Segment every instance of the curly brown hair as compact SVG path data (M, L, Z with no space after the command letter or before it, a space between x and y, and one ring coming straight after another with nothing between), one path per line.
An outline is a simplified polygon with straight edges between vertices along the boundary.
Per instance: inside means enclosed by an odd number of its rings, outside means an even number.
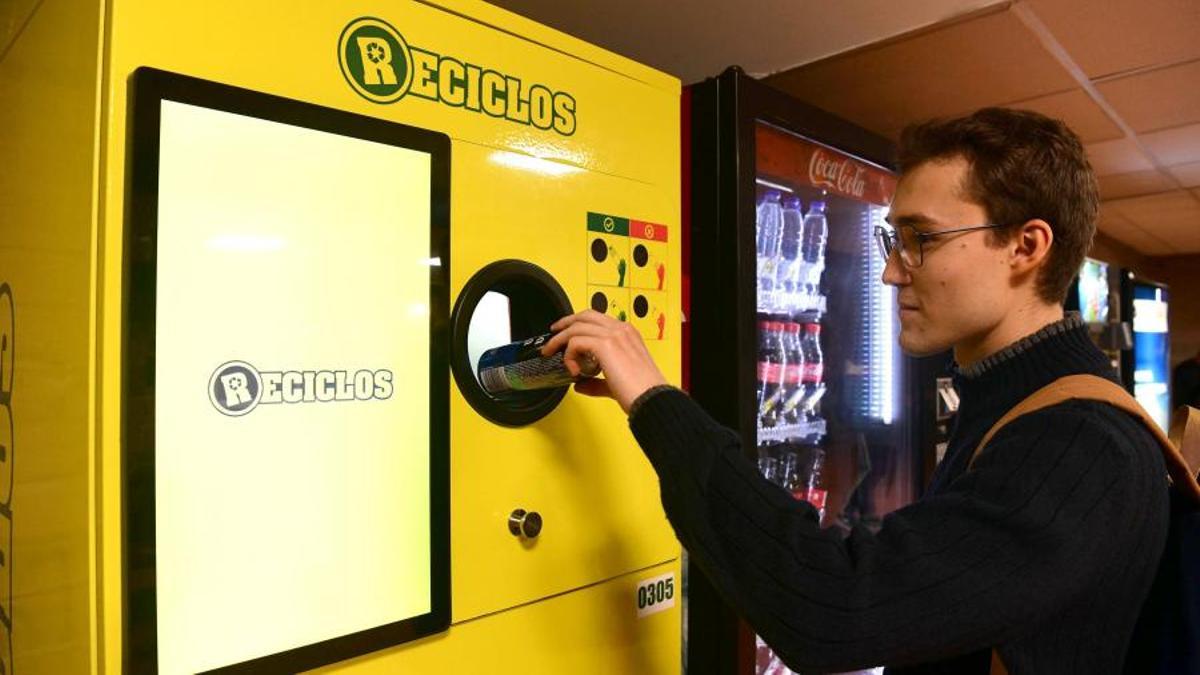
M1092 241L1099 209L1098 184L1079 137L1062 122L1031 111L989 107L960 118L934 120L907 127L901 134L898 150L898 165L902 174L928 161L964 158L970 167L964 187L968 199L984 207L991 222L1004 225L989 234L994 245L1006 244L1015 235L1016 227L1033 219L1042 219L1051 226L1054 238L1046 264L1040 270L1035 284L1039 297L1050 303L1062 303Z

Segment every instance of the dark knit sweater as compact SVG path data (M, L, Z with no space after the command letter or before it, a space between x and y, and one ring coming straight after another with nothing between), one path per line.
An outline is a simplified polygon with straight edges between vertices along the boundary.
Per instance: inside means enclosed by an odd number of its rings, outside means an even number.
M726 599L793 669L806 673L849 670L887 664L891 673L987 674L990 648L996 645L1011 675L1119 674L1134 625L1163 549L1168 519L1168 495L1161 451L1151 435L1130 416L1102 402L1070 401L1024 416L1003 428L968 472L968 457L989 427L1017 402L1058 377L1082 372L1114 378L1106 358L1094 346L1076 316L1054 324L955 376L961 402L945 460L938 468L924 498L885 517L878 534L858 527L847 536L818 526L816 510L764 479L744 454L737 435L714 421L679 390L656 391L639 401L630 418L630 427L658 474L665 511L680 540Z

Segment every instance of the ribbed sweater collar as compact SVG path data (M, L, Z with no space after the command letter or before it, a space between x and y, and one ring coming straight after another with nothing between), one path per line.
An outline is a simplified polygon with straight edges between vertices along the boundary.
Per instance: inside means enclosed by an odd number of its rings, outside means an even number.
M968 367L955 370L955 383L961 398L960 415L966 415L1007 410L1034 391L1065 375L1088 373L1115 379L1109 360L1095 345L1079 315L1072 312L1063 319L1050 324Z

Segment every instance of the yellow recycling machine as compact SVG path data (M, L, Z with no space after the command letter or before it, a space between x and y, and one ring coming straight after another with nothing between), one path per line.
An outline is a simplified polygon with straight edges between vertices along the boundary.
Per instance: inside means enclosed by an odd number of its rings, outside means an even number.
M235 672L492 673L678 673L680 666L679 549L659 505L657 483L615 404L550 389L490 397L474 375L483 349L543 333L557 317L589 306L638 326L668 377L677 381L680 358L679 84L676 80L486 4L467 0L342 2L13 0L0 15L0 342L0 659L5 673Z

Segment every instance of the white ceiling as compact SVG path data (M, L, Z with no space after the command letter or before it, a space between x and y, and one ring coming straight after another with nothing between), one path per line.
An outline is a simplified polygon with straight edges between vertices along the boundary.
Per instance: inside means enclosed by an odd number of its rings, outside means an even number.
M1101 183L1101 231L1146 256L1200 253L1200 37L1200 0L808 0L696 0L685 3L662 0L609 0L603 3L554 0L494 0L497 5L677 76L685 83L697 82L736 64L780 90L893 140L904 125L934 117L964 114L990 104L1032 109L1066 121L1081 137Z
M692 0L685 2L634 0L579 1L565 0L491 0L493 4L678 77L687 85L718 74L730 65L738 65L755 77L774 73L968 13L1005 0L745 0L736 3L725 0Z

